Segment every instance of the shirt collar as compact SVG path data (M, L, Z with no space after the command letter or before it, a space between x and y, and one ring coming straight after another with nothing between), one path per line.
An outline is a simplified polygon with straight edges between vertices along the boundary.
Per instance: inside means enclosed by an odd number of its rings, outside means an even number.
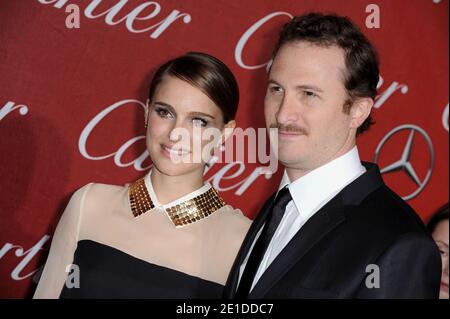
M163 209L178 205L194 198L205 193L213 187L209 183L205 183L202 187L171 202L170 203L162 204L159 201L154 190L151 180L151 171L144 177L145 185L149 193L150 197L153 202L154 206Z
M144 177L132 183L128 187L128 197L132 213L135 218L155 208L163 209L175 227L182 227L199 221L207 217L226 205L216 190L207 183L200 188L174 201L163 205L159 203L151 182L151 172Z
M303 217L307 218L317 211L321 204L330 199L346 186L366 171L360 160L359 154L356 145L350 151L328 163L291 182L285 169L280 185L280 189L288 185L291 194L298 213Z

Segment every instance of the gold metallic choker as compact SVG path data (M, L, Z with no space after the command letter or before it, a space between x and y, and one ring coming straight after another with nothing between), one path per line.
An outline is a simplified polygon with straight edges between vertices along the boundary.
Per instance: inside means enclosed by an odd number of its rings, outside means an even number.
M173 224L177 227L187 225L202 219L210 215L222 207L226 205L215 189L212 186L209 190L191 199L185 201L177 205L165 208L165 209ZM129 185L128 194L132 212L135 218L156 207L154 206L145 184L144 178L142 178Z

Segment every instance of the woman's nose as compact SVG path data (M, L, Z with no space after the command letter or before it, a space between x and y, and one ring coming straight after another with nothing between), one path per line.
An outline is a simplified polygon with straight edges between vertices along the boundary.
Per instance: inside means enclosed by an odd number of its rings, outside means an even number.
M169 140L172 142L178 142L181 138L181 133L179 128L175 128L171 130L169 134Z
M169 140L172 142L179 142L180 140L185 141L190 139L190 134L189 130L185 127L183 126L181 122L176 122L173 127L169 133Z

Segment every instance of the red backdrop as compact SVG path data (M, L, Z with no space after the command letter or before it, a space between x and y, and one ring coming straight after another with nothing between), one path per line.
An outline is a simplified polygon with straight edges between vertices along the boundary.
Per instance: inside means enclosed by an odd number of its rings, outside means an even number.
M377 124L358 141L362 160L376 161L384 168L408 155L401 164L410 163L413 170L408 172L405 165L383 175L386 183L409 201L425 221L440 204L448 201L449 176L448 161L448 0L376 1L379 9L379 27L367 28L367 16L377 11L365 12L371 1L356 0L350 1L328 0L317 1L195 0L188 1L88 0L0 0L0 297L19 298L31 296L35 288L33 277L37 269L44 263L54 227L71 194L78 188L91 181L118 184L123 184L142 176L150 163L144 152L143 110L137 101L145 101L150 76L155 67L168 59L189 51L203 51L216 56L230 66L238 80L242 96L237 121L239 127L264 127L263 104L266 77L264 64L268 61L279 28L291 16L314 10L335 12L352 18L380 51L382 77L374 117ZM253 173L260 164L245 163L241 164L216 164L207 172L206 177L219 189L226 200L252 218L267 196L277 188L282 171L281 167L270 179ZM68 28L66 22L74 21L71 4L79 5L80 28Z

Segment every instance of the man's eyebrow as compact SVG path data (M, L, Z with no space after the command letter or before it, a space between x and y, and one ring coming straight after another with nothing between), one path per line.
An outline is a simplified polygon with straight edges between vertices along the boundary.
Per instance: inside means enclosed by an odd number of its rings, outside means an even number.
M296 86L296 89L301 90L312 90L318 92L323 93L323 90L316 86L312 85L300 85Z
M268 82L268 84L274 84L280 86L281 86L278 82L272 79L269 79Z
M307 85L297 85L296 88L298 90L312 90L318 92L323 93L323 90L316 86L312 85L305 84ZM283 86L278 83L278 82L272 79L269 79L268 82L268 84L274 84L281 87Z

